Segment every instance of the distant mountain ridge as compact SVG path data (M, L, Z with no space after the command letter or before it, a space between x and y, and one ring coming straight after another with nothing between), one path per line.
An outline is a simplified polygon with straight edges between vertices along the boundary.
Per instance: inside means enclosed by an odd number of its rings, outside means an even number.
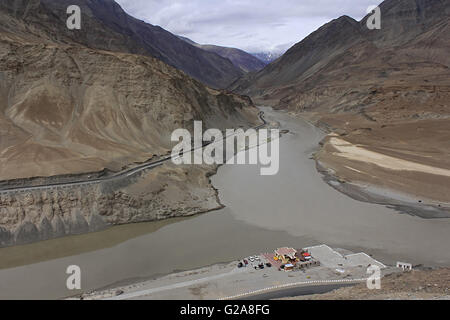
M181 39L197 47L207 51L215 53L223 57L228 59L237 67L241 69L245 73L258 71L262 69L266 66L266 62L262 61L255 56L244 51L240 49L220 46L214 45L205 45L199 44L188 38L180 36L180 40Z
M286 110L320 127L329 133L320 143L321 147L314 155L317 166L333 187L358 200L384 204L400 203L399 211L409 212L395 194L408 195L407 203L414 207L418 203L426 203L427 207L419 207L424 217L432 217L434 209L443 217L449 217L448 204L450 200L450 179L447 175L427 172L419 168L424 166L438 170L450 170L450 54L450 0L386 0L379 6L381 11L381 29L370 30L366 24L369 15L359 22L346 15L329 22L292 47L281 57L257 73L245 75L230 87L237 92L250 95L256 103ZM400 167L394 167L396 162L401 163ZM440 212L440 207L448 208Z
M22 27L22 33L36 32L52 41L65 42L75 41L91 48L140 54L154 57L185 72L194 78L214 88L224 88L245 73L241 69L236 67L228 60L214 53L195 47L181 40L176 36L158 26L154 26L134 18L127 14L114 0L2 0L0 8L25 21L27 25ZM82 13L82 27L87 30L78 32L59 28L60 25L64 25L67 18L66 10L69 5L79 5ZM37 15L41 15L47 19L39 19Z
M382 30L369 30L366 25L367 17L358 22L347 16L343 16L326 24L292 47L281 57L257 73L244 76L230 87L235 91L249 95L263 102L298 111L319 109L325 111L336 111L355 108L359 111L376 103L375 98L384 99L369 93L377 88L397 86L417 85L421 82L439 87L444 86L448 80L450 61L450 2L443 0L387 0L380 5L382 16Z

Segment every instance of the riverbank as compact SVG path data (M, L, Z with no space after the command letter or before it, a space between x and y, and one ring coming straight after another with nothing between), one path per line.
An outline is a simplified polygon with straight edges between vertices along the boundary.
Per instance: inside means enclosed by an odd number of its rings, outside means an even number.
M177 217L186 217L219 209L223 207L218 200L217 192L210 183L210 176L216 173L217 166L200 165L195 167L186 165L178 166L169 161L146 170L139 171L129 175L99 183L76 186L59 187L15 193L0 194L0 247L28 244L51 239L100 231L118 225L162 220Z
M300 118L320 128L326 135L320 143L320 148L314 156L318 171L322 173L325 181L332 187L356 200L393 207L398 211L427 219L440 218L450 218L450 164L448 160L448 142L443 138L448 135L448 120L433 120L411 121L407 123L393 123L381 126L373 122L353 116L340 115L333 118L328 115L313 113L292 114L292 116Z
M170 219L165 221L124 225L100 232L20 246L0 249L0 261L8 261L9 266L0 267L0 282L5 290L0 290L0 299L53 299L71 296L100 288L117 287L123 284L140 282L179 272L232 261L260 252L287 245L302 247L325 243L335 248L344 248L356 252L364 251L375 259L391 265L399 260L427 266L450 266L450 254L446 245L450 242L450 219L422 219L416 216L401 214L387 207L354 200L324 183L322 175L316 170L316 164L312 157L325 135L315 127L303 121L291 117L285 113L263 108L269 121L280 123L280 129L289 130L280 140L280 172L274 176L261 176L259 165L224 165L219 168L216 175L210 177L212 186L218 190L220 202L227 207L216 211L187 218ZM69 265L79 265L82 271L82 290L75 292L67 290L66 284L67 276L65 272Z
M186 217L223 208L218 198L217 190L211 185L209 177L215 174L218 166L202 164L194 167L189 165L175 165L172 161L173 156L166 157L127 168L109 175L106 170L90 175L70 175L46 179L42 178L18 180L0 183L0 248L25 244L73 235L83 234L103 230L113 225L163 220L175 217ZM262 122L251 128L257 129L266 125L263 113L258 111L258 119ZM188 153L194 153L193 148ZM200 149L207 147L203 145Z
M170 275L147 281L84 294L73 298L86 300L113 299L111 300L148 299L156 300L161 299L199 300L208 299L244 299L263 294L269 294L295 288L321 285L342 286L353 283L364 282L367 277L367 267L372 264L381 268L383 275L399 271L394 268L388 267L364 253L355 253L342 249L333 249L324 244L305 248L311 255L315 263L307 267L286 271L277 267L277 263L273 258L273 253L262 253L225 264L220 264L189 271L175 273ZM242 266L237 265L242 261Z

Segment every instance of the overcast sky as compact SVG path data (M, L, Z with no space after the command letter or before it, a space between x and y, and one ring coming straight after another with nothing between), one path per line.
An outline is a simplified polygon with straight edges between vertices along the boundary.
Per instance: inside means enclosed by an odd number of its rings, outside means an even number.
M175 34L185 36L201 44L213 44L240 48L249 52L276 51L280 49L287 49L327 22L343 15L347 15L359 20L365 16L367 8L372 5L378 5L382 0L116 0L131 15L154 25L158 25Z

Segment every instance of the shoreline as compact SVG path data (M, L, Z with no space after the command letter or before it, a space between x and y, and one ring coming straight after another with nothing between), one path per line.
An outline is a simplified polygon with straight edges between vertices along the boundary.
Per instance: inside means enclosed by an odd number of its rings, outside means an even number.
M333 170L325 165L315 157L324 147L321 142L313 154L313 158L316 164L316 171L322 175L322 180L334 189L347 196L355 200L368 203L386 206L393 209L399 213L419 217L425 219L431 219L450 218L450 203L442 203L444 207L435 204L437 201L424 197L420 197L420 202L416 203L414 202L418 197L400 190L392 190L365 182L363 186L356 181L344 181L330 171ZM333 132L322 123L315 123L303 115L286 111L291 116L302 120L320 130L328 136ZM387 192L390 196L385 195ZM377 190L380 192L373 192Z
M366 269L368 265L375 265L381 268L383 276L393 273L399 272L399 269L386 265L363 252L354 252L346 249L329 247L327 244L304 247L311 253L315 262L310 264L306 267L286 272L279 268L279 263L271 259L274 253L261 253L229 262L217 263L189 270L177 271L164 275L156 275L150 278L112 284L98 289L76 294L62 299L75 300L117 300L140 299L165 299L169 296L176 300L183 299L188 295L189 300L217 299L222 300L251 297L258 293L270 293L276 291L282 291L286 288L304 287L325 284L341 284L346 286L366 279ZM238 267L237 263L248 259L248 266ZM261 262L266 266L263 270L255 267ZM256 261L252 262L251 257L258 257ZM217 291L218 285L222 290ZM266 265L271 262L271 266Z
M247 224L241 222L247 222L241 219L242 217L237 217L230 214L232 212L224 212L225 215L205 214L203 218L189 220L188 223L177 223L166 226L165 230L172 230L165 232L159 232L165 236L171 236L165 239L173 239L173 235L182 235L187 225L195 226L195 228L187 228L187 234L188 238L187 242L192 241L192 243L196 243L201 245L201 243L195 241L198 237L198 230L204 230L202 229L198 229L209 225L215 225L214 232L205 232L205 238L201 241L210 241L211 236L221 235L221 230L228 224L222 223L231 219L240 223L238 224L234 222L229 226L238 227L241 233L233 229L234 234L240 234L243 236L250 234L253 239L256 236L253 233L254 227L261 229L259 230L254 229L259 232L259 236L257 244L253 242L251 246L259 248L255 250L262 250L261 247L268 248L272 248L273 245L292 244L298 243L307 244L316 243L313 238L303 239L301 238L301 234L293 234L288 231L290 230L267 229L267 227L263 225L259 225L259 221L261 221L261 217L253 217L258 220L251 221L251 217ZM189 262L185 265L184 263L180 263L180 256L191 261L191 260L199 250L194 249L192 254L186 256L183 252L187 252L191 249L180 251L179 256L170 257L172 263L178 267L172 270L166 270L157 266L155 268L156 272L152 274L146 272L149 270L149 266L153 266L152 258L146 260L149 264L142 264L141 258L137 258L134 260L130 259L126 259L127 263L124 263L124 267L131 261L139 262L141 266L137 271L126 272L125 277L118 273L118 276L111 277L110 281L103 281L103 283L97 286L95 284L86 288L88 292L97 288L113 287L119 284L140 282L145 279L151 279L165 275L169 275L177 272L180 270L190 270L193 268L200 267L203 265L213 265L221 262L226 264L227 262L222 261L233 261L237 257L243 256L242 253L247 254L246 250L237 250L241 253L236 253L235 249L229 250L228 253L220 255L219 259L201 259L194 263ZM328 189L328 185L324 185L320 174L315 166L315 162L312 162L309 157L313 151L317 150L319 144L318 142L322 135L318 134L311 134L310 144L309 142L304 149L299 149L303 151L298 152L296 145L297 144L291 145L291 150L297 150L295 153L289 156L291 165L291 171L299 166L295 157L296 156L300 155L304 162L308 163L307 168L309 168L307 172L313 176L314 186L318 187L322 191L330 195L331 199L344 199L347 197L342 195L342 192L337 193L333 190ZM328 238L324 239L320 239L317 243L321 243L325 242L328 243L334 247L347 248L353 251L363 251L373 255L377 259L381 259L381 261L386 261L390 264L395 263L398 253L394 252L387 252L378 249L382 247L375 246L371 247L359 242L351 242L346 240L341 242ZM125 250L134 247L138 244L147 251L152 250L157 254L158 251L150 248L159 235L156 235L160 233L152 232L154 235L142 237L142 240L130 241L127 245L127 241L122 245L115 246L114 252L116 254L110 256L117 255L118 252L123 252L125 257L127 256L126 252L131 250ZM306 133L313 129L314 126L310 124L304 125L305 131L297 131L294 122L288 122L290 130L294 126L292 133L293 135ZM82 263L92 264L92 261L95 261L94 255L83 255L81 264ZM433 263L429 263L422 261L412 261L417 265L422 264L429 266L441 266L440 262ZM228 185L214 184L215 188L218 192L230 189L222 189ZM275 244L272 240L265 242L264 238L268 237L272 239L283 239L281 243ZM220 203L226 204L228 207L232 207L225 197ZM277 232L281 237L271 237L269 232ZM301 183L306 186L304 187L308 194L308 189L312 192L316 188L307 187L305 183ZM368 206L354 204L350 207L363 208ZM409 258L400 258L400 255L397 259L404 261L410 261ZM238 210L245 212L245 207L237 206ZM228 237L231 230L226 229L227 233L222 236ZM288 140L294 141L291 135L287 135ZM390 211L382 207L381 206L379 211ZM14 274L14 271L10 272L5 272L5 275ZM343 206L350 200L342 200ZM222 245L231 242L228 238ZM59 297L69 296L70 292L68 295L64 294L59 295ZM56 262L53 268L60 268ZM346 209L340 210L345 216ZM215 183L213 176L208 177ZM297 221L302 218L294 217ZM411 253L410 257L414 257L414 253ZM251 227L251 232L246 231ZM53 261L48 264L53 266ZM33 266L37 268L42 268L39 266ZM251 242L251 239L244 238ZM226 168L222 168L226 173ZM133 225L129 225L131 230ZM305 143L299 141L302 145ZM295 205L291 208L297 208ZM256 179L254 182L259 183ZM140 271L145 268L144 272ZM326 205L323 209L327 209ZM232 243L237 242L231 240ZM130 257L134 259L134 255ZM334 204L331 205L333 209ZM295 240L292 236L297 238ZM173 245L171 241L168 242ZM121 249L117 247L124 247ZM434 259L433 255L430 256ZM219 167L215 168L219 170ZM289 174L288 177L292 177ZM291 210L295 212L295 209ZM396 217L394 220L398 220ZM65 260L71 260L70 258ZM45 264L41 265L45 267ZM368 212L373 212L369 210ZM260 251L253 251L258 252Z
M392 196L385 196L371 191L367 189L373 187L391 194L398 193L398 191L391 190L373 185L370 185L365 188L352 181L343 181L334 175L330 173L329 169L316 160L316 166L317 170L322 176L323 181L336 190L355 200L368 203L386 206L393 209L398 213L419 217L423 219L435 219L450 218L450 212L444 208L431 204L426 204L434 202L433 200L422 198L423 204L417 204L401 200L400 195L396 198ZM406 195L404 196L413 198L413 195L404 194Z

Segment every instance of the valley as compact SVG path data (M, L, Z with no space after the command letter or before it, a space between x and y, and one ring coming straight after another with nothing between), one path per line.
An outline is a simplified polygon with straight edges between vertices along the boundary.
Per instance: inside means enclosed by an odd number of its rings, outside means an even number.
M326 243L331 246L369 254L391 267L397 261L408 261L424 267L443 267L450 263L447 247L449 222L447 218L425 219L382 206L358 201L344 195L325 183L311 156L324 136L322 131L285 113L263 108L268 122L279 122L282 128L290 131L280 139L280 173L274 176L259 176L259 166L245 166L225 165L220 167L210 183L218 190L219 201L225 207L211 212L187 218L178 218L152 222L115 226L104 231L0 249L0 282L12 290L4 292L5 296L20 297L26 289L27 298L42 297L51 299L74 295L79 292L68 291L65 285L65 268L72 263L78 265L90 276L84 281L83 292L108 287L117 287L156 278L182 270L190 270L233 261L258 252L265 252L284 246L306 247ZM233 188L237 183L242 188ZM24 274L31 274L24 280ZM165 259L155 259L162 255Z
M307 120L324 129L329 135L322 142L323 147L317 155L318 164L338 180L355 183L373 189L383 188L448 207L450 192L450 181L447 176L418 170L413 172L407 169L407 161L415 162L417 166L432 166L443 172L449 169L450 131L450 78L448 54L449 48L449 7L444 1L384 1L380 6L384 26L379 30L369 30L366 26L367 16L359 22L347 16L342 16L329 22L292 47L282 57L259 72L246 75L232 85L236 92L250 95L255 102L272 106ZM378 153L377 157L385 157L387 162L393 161L393 157L402 161L401 170L390 170L380 163L349 156L338 150L333 142L339 139L363 149Z
M284 2L267 14L265 7L242 3L244 11L206 4L178 3L166 6L160 3L105 0L2 0L0 4L0 299L61 299L105 290L110 295L121 287L131 292L130 298L238 298L242 294L267 299L282 297L284 293L263 291L297 279L302 288L285 288L289 295L323 292L362 281L368 265L379 263L395 274L400 269L396 262L410 263L415 273L401 277L413 283L446 274L450 261L450 73L450 7L446 0L386 0L379 4L382 25L378 30L366 26L371 14L358 18L321 9L306 19L308 27L326 18L327 22L301 38L292 30L291 47L282 54L285 43L279 43L302 10L288 10ZM256 271L235 274L235 263L258 252L266 253L282 247L313 248L320 255L324 243L329 250L334 262L311 273L320 281L344 281L338 285L323 282L323 288L303 288L310 274L271 273L274 278L261 280ZM82 289L70 290L66 283L68 265L78 266L83 272ZM82 24L78 30L66 26L68 5L79 6ZM341 267L348 262L356 277L346 279ZM343 288L330 297L352 297L351 289ZM248 143L234 140L234 132L248 133ZM212 274L206 290L197 274ZM346 261L351 252L362 252L363 260ZM426 293L444 294L449 284L445 277L443 287ZM176 278L185 278L188 285L177 287ZM395 275L386 278L395 293ZM371 298L361 287L353 287L363 297ZM231 274L234 286L220 282ZM405 285L402 296L413 289ZM219 29L212 40L207 34ZM175 19L184 10L183 19Z

